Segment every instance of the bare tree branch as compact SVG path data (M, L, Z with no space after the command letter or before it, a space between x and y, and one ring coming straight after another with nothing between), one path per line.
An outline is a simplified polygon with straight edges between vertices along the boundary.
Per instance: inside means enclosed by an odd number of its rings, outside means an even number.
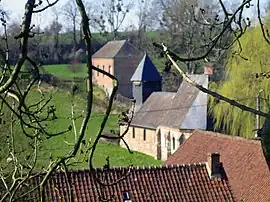
M266 37L266 33L263 22L262 22L260 10L260 0L257 0L257 17L259 21L262 33L264 38L266 42L270 45L269 37L269 33Z
M168 59L172 62L173 66L178 70L180 74L185 80L187 82L201 91L210 95L220 100L222 100L245 111L251 112L252 113L257 114L266 118L270 118L270 116L269 114L252 108L245 105L241 104L234 100L228 98L220 94L205 88L194 81L191 80L188 76L179 66L176 62L175 58L175 54L172 54L172 52L168 50L167 46L166 46L163 44L162 43L163 50Z
M0 87L0 94L1 94L10 88L15 82L17 78L22 66L26 59L28 51L28 42L32 17L33 10L35 2L35 0L28 0L26 4L24 18L23 17L24 20L22 24L21 32L17 37L17 38L21 38L21 53L17 62L9 78L6 82L6 83L1 86Z
M55 5L59 0L55 0L55 1L51 3L48 1L47 0L48 5L38 10L34 10L33 13L38 13L44 11L49 8Z

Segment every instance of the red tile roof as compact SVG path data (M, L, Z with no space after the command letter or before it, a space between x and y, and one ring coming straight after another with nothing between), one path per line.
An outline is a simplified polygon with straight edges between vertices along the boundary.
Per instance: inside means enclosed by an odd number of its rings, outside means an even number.
M125 167L119 168L113 168L108 170L100 169L96 169L96 172L99 177L103 176L106 182L112 182L121 177L130 170L128 176L123 180L111 186L105 188L104 192L107 199L112 199L109 201L116 201L123 202L123 193L128 192L132 202L159 201L173 201L177 202L182 201L214 201L235 201L229 186L227 180L219 178L210 178L207 171L206 163L201 164L183 165L144 167L135 167L129 168ZM83 171L72 171L68 173L70 178L73 190L74 201L82 202L99 201L99 195L97 190L101 190L100 185L94 181L93 176L87 169ZM46 201L68 201L67 187L68 187L63 173L54 173L48 182L45 188ZM36 185L41 179L41 177L34 180ZM31 196L34 201L35 197Z
M189 138L164 164L172 164L193 163L200 162L205 159L205 154L208 153L216 152L220 153L221 160L225 169L229 181L236 199L248 202L261 202L270 201L270 173L266 162L264 156L260 140L250 140L243 138L234 136L230 136L217 133L202 131L195 131Z

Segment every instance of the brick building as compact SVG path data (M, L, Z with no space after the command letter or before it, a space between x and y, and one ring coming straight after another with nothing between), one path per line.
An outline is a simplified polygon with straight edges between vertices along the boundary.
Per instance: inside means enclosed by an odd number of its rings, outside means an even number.
M99 68L108 72L113 75L117 78L119 82L119 86L118 93L126 97L132 98L132 84L130 80L142 58L143 54L127 40L120 40L118 41L110 41L106 44L92 56L93 65ZM112 91L113 87L113 83L111 79L95 71L93 74L94 81L99 85L103 87L109 95Z

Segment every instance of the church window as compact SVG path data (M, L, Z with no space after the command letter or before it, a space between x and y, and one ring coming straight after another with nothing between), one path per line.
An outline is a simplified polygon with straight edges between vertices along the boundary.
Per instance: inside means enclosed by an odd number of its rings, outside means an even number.
M145 142L146 139L146 129L144 129L143 134L143 138Z

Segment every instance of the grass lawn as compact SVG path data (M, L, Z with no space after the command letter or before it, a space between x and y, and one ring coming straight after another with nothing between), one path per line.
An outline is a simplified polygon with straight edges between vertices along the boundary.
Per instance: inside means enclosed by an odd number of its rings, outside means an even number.
M71 103L73 99L75 116L79 116L86 107L86 102L80 96L72 97L69 93L62 90L51 88L48 93L52 95L52 100L48 106L54 105L56 109L56 115L58 119L48 123L48 128L51 133L55 133L67 129L69 125L72 125L72 121L68 118L71 117ZM94 158L94 163L95 167L102 167L106 162L107 155L110 157L110 162L112 166L144 165L160 165L162 161L158 161L151 157L142 153L134 152L134 154L129 154L127 150L116 145L110 144L99 143ZM38 151L38 155L37 168L38 170L44 166L46 167L50 160L50 155L54 159L62 156L70 152L73 147L75 137L74 134L74 128L73 130L61 135L49 139L44 135L41 136L42 142ZM95 103L93 112L89 123L84 140L88 142L94 139L100 127L104 114L95 111L96 105ZM19 126L17 126L15 143L18 151L23 149L29 147L29 141L21 133ZM119 130L118 125L118 114L114 115L111 115L106 126L105 130ZM40 95L35 89L30 94L28 102L32 103L40 99ZM8 153L7 149L2 149L0 157L0 166L5 164ZM74 169L88 168L88 163L85 161L72 167ZM79 152L78 159L82 159L86 148L83 145ZM83 118L78 118L76 121L76 128L78 132ZM8 132L8 127L6 130L0 128L0 133L3 139L5 138L5 132ZM2 139L2 144L2 148L7 147Z
M47 65L43 66L45 70L49 73L54 75L62 79L72 79L74 77L86 77L87 75L87 69L86 64L79 64L82 66L78 68L81 70L81 71L74 73L68 70L68 64L55 64L53 65Z

